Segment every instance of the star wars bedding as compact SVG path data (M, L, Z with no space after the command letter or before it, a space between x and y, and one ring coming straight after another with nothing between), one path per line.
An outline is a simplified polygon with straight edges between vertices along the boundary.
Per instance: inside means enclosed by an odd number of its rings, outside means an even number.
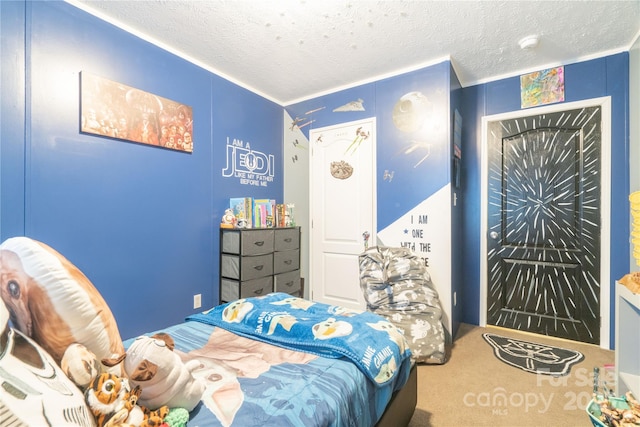
M410 351L403 334L392 324L382 317L369 312L328 305L299 298L283 293L272 293L265 296L242 299L216 307L204 313L191 316L188 319L222 327L237 334L292 349L331 358L346 357L358 366L368 378L377 385L384 385L393 380L399 367L404 363L409 363Z
M230 332L222 328L191 319L184 323L164 329L175 341L175 350L185 362L196 359L200 362L200 367L192 374L207 381L201 401L190 414L189 426L211 426L372 426L380 418L394 391L399 389L406 383L410 369L410 363L401 362L391 379L382 384L375 383L355 364L346 357L325 357L272 345L260 340L250 339ZM133 340L127 340L125 346L129 346Z
M418 363L440 364L446 362L444 329L442 325L442 310L437 292L422 261L407 248L396 248L377 246L369 249L360 255L360 284L368 310L387 319L404 332L414 361Z

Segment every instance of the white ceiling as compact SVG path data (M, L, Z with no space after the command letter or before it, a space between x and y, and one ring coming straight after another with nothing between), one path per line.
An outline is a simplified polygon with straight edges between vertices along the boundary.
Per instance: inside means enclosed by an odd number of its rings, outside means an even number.
M470 85L628 50L640 33L640 0L614 1L526 1L346 0L186 0L123 1L67 0L72 4L139 36L202 67L283 105L289 104L347 87L416 69L450 58L463 87ZM539 35L540 41L537 48L526 50L520 48L518 42L529 35Z

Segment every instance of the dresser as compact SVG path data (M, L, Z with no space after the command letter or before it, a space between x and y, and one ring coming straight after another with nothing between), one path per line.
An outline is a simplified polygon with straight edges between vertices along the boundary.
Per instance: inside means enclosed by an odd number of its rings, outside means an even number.
M271 292L282 292L297 296L302 296L300 273L300 227L280 228L234 229L220 229L220 297L221 303L232 301L237 299L264 295Z

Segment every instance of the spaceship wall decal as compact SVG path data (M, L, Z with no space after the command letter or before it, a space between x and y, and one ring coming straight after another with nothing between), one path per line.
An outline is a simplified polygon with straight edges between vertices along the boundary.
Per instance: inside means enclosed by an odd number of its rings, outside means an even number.
M365 111L365 109L363 103L364 101L361 99L357 99L356 101L352 101L348 103L334 109L333 108L333 112L339 112L360 111Z

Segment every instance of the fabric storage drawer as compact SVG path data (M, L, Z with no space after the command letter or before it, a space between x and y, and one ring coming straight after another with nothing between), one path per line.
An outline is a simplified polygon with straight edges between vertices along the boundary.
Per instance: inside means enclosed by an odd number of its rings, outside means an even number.
M300 232L300 228L285 228L283 229L275 229L275 237L274 235L275 243L275 247L274 245L276 251L283 251L295 249L299 249Z
M291 272L279 274L274 276L274 292L282 292L292 294L299 292L301 287L300 276L299 269Z
M265 295L273 291L273 276L270 276L242 282L234 280L222 278L221 283L221 301L227 302L236 300L242 298L252 297Z
M221 259L221 276L228 278L237 279L244 281L271 275L273 274L273 253L265 255L242 257L236 255L222 254Z
M304 289L303 281L300 277L300 246L301 240L300 227L287 227L283 228L255 229L220 229L220 257L219 292L221 301L229 302L237 299L259 295L265 295L274 291L275 282L278 281L278 290L295 296L302 296Z
M274 252L274 274L282 273L299 269L299 250L290 250L292 251Z
M225 230L222 235L222 252L243 255L254 255L267 254L273 252L274 248L274 230L270 229L268 230L254 230L241 232L240 230Z

